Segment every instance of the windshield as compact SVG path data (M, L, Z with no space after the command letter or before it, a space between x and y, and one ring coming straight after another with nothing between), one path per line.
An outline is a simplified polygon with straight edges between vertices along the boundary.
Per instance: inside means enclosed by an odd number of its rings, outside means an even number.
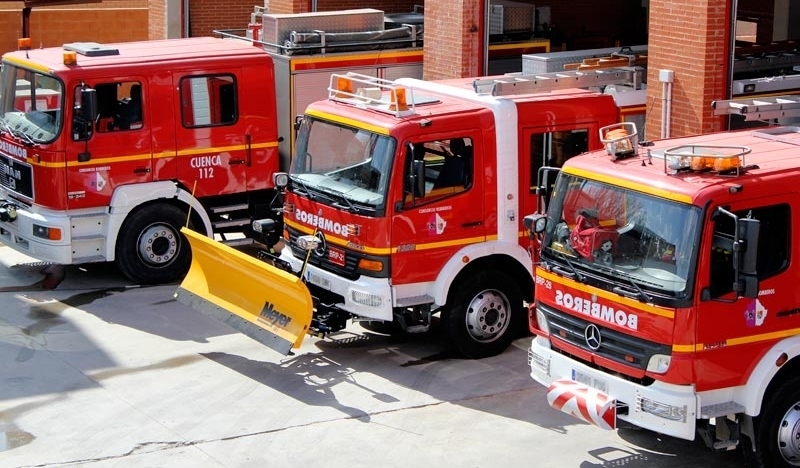
M548 220L542 248L542 259L561 263L567 271L579 277L588 272L616 282L607 287L618 285L638 291L677 297L685 294L695 253L699 227L700 212L698 208L610 185L562 173L558 178L548 211Z
M59 134L63 119L62 105L63 87L61 82L53 76L19 67L8 62L4 62L0 71L0 132L7 132L29 144L50 142Z
M389 182L389 178L396 145L393 138L364 130L307 117L298 134L295 154L290 171L291 180L305 190L321 192L338 198L351 208L365 207L371 209L384 208Z

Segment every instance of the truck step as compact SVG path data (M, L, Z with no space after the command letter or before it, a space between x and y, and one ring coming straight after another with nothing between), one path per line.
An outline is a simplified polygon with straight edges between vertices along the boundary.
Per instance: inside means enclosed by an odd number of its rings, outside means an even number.
M418 296L401 298L397 300L397 307L408 307L416 305L425 304L429 304L433 302L433 297L426 295L422 295Z
M212 222L212 226L216 229L231 227L240 226L245 226L250 224L250 219L234 219L232 220L218 221Z
M735 402L725 402L714 404L701 407L700 412L700 417L703 419L707 419L745 412L745 407Z
M107 260L103 257L98 255L97 256L75 257L73 259L73 263L75 264L86 263L105 262Z
M224 206L219 206L211 207L210 210L213 213L227 213L235 211L246 210L249 206L246 202L241 204L237 204Z
M105 238L103 235L99 234L89 234L85 235L81 235L73 236L72 237L73 242L78 241L104 240Z
M254 240L251 238L239 238L235 239L225 239L220 242L226 245L233 247L244 246L248 246L254 244Z

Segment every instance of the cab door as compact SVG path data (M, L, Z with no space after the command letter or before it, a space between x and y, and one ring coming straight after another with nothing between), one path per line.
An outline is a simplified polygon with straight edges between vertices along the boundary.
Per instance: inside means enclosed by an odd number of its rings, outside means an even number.
M487 216L484 207L486 186L494 186L494 172L490 170L485 174L484 151L478 130L460 130L452 133L414 137L405 141L401 155L404 185L408 182L415 161L424 165L424 187L421 192L415 193L408 186L404 187L404 197L398 214L393 218L392 233L392 244L396 252L393 256L391 277L394 284L423 282L434 280L446 262L461 248L467 245L486 241L487 225L496 223L496 216Z
M240 95L238 78L242 70L235 68L227 68L223 70L205 70L201 73L174 73L173 83L178 92L175 129L178 161L178 179L192 185L196 197L227 194L244 191L247 183L248 143L246 136L246 120L240 113L240 101L246 97Z
M589 136L592 131L596 133L596 125L583 125L579 127L555 127L525 128L520 133L520 159L519 183L521 199L520 201L521 217L534 213L543 208L539 206L536 190L538 183L549 185L548 192L555 180L555 174L550 172L548 181L539 181L540 168L545 167L561 167L569 158L587 151L589 147ZM527 245L527 237L520 240Z
M109 205L114 189L122 185L150 182L153 176L153 162L152 137L153 121L149 106L151 102L148 96L150 85L144 77L132 75L84 80L82 84L96 90L99 117L93 124L93 133L90 139L85 141L68 140L66 161L67 171L68 208L75 209ZM71 88L73 102L80 102L81 83L72 83Z
M792 235L798 230L798 220L792 209L800 200L795 193L790 191L774 196L725 201L717 199L715 204L742 218L750 217L759 221L760 228L756 268L759 284L757 298L738 298L733 289L734 279L732 242L735 226L732 217L721 215L713 216L714 207L706 213L707 234L702 243L702 253L699 259L696 296L700 299L696 318L697 326L694 347L697 357L693 360L698 381L697 386L699 391L711 388L732 387L744 384L752 369L753 364L766 350L790 331L800 328L800 292L796 285L797 271L791 260L793 240ZM687 338L679 339L676 344L686 344ZM684 327L676 323L676 335Z

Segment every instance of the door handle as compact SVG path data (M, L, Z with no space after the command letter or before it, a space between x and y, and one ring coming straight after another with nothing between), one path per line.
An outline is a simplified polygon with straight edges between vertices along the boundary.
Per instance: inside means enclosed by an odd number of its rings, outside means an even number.
M472 221L466 222L461 224L461 227L467 228L468 227L474 227L482 225L482 220L478 220L476 221Z
M133 172L137 175L141 175L146 174L151 172L151 168L149 167L137 167L139 168L135 168Z
M236 158L238 159L230 159L229 161L229 165L240 165L245 163L246 162L244 159L240 159Z

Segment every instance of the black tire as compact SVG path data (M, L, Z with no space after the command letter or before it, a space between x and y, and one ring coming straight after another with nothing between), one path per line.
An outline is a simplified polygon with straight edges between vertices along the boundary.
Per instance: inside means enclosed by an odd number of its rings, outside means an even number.
M460 284L453 285L448 302L443 312L442 327L448 339L457 352L464 357L474 359L488 357L502 353L520 333L521 327L524 323L523 302L519 287L512 277L502 272L494 271L483 271L468 277Z
M755 438L751 441L748 437L744 436L740 444L743 454L748 466L760 468L791 467L800 467L800 410L800 378L793 378L783 384L769 395L765 396L760 416L754 419Z
M167 204L155 204L132 212L123 224L117 240L116 251L116 263L120 271L132 281L141 284L161 284L168 283L181 279L188 271L191 261L191 251L189 243L179 231L186 221L187 213L175 206Z

